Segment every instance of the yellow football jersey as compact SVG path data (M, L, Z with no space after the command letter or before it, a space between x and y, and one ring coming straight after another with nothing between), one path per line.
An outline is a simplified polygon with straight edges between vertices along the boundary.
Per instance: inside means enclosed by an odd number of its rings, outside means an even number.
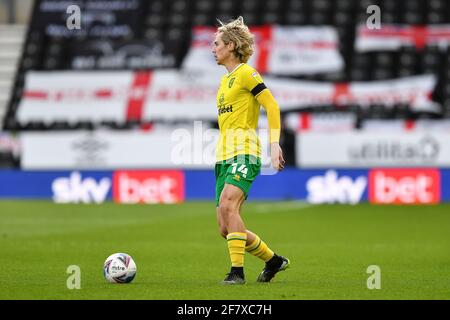
M261 157L261 147L257 132L258 119L260 111L260 105L255 98L266 88L262 78L256 70L247 64L242 63L235 68L232 72L227 74L222 77L217 96L218 122L220 131L220 137L217 145L216 154L216 161L222 161L228 159L240 154L247 154Z

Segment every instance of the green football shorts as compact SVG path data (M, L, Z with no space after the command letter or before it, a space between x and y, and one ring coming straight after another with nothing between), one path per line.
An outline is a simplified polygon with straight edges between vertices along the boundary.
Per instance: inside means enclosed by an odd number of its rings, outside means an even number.
M222 191L226 183L234 185L240 188L244 193L246 200L251 186L251 185L256 177L260 172L261 168L261 163L260 158L250 155L238 155L234 157L220 162L215 163L216 191L216 207L219 206L219 202Z

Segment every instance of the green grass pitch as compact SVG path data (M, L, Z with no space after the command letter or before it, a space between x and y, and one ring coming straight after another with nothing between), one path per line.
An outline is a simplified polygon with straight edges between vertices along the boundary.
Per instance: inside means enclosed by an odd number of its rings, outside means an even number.
M245 260L247 285L241 286L224 286L220 284L229 268L229 259L225 240L219 237L213 202L192 202L176 205L121 205L110 203L99 205L64 205L41 201L0 201L0 241L2 268L0 299L166 299L171 300L200 299L257 299L450 299L450 205L423 206L321 205L310 206L300 202L249 202L244 205L242 214L249 229L257 233L278 253L291 258L292 267L276 276L271 284L256 283L256 277L264 265L260 260L247 254ZM131 284L109 284L103 277L102 268L105 258L114 252L126 252L133 257L137 265L137 276ZM69 276L66 272L68 265L78 265L81 270L81 289L68 290L66 283ZM378 265L381 271L381 289L368 290L367 284L369 265Z

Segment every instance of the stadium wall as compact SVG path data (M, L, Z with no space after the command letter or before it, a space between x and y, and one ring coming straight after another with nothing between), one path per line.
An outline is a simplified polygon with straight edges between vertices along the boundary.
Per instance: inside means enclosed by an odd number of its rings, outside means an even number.
M4 170L0 173L0 199L48 199L58 203L102 203L106 201L113 201L119 203L174 203L199 200L214 200L215 179L213 170L132 170L102 171L36 171ZM407 204L431 204L450 201L450 169L422 168L335 169L306 169L288 168L275 175L259 175L250 191L249 200L299 200L311 203L332 203L355 204L361 202Z

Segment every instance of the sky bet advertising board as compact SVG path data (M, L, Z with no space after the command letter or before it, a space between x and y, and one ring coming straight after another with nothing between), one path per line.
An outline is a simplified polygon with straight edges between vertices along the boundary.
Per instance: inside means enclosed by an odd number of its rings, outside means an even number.
M215 183L214 171L208 170L129 170L107 171L34 171L4 170L0 173L0 199L49 199L57 203L102 203L106 201L113 201L119 203L177 203L187 201L214 201ZM362 202L369 202L375 204L435 204L441 202L450 201L450 190L444 186L450 186L450 169L412 168L336 169L321 169L301 170L294 168L288 168L274 175L259 175L251 187L248 200L300 200L315 204L327 203L356 204Z

